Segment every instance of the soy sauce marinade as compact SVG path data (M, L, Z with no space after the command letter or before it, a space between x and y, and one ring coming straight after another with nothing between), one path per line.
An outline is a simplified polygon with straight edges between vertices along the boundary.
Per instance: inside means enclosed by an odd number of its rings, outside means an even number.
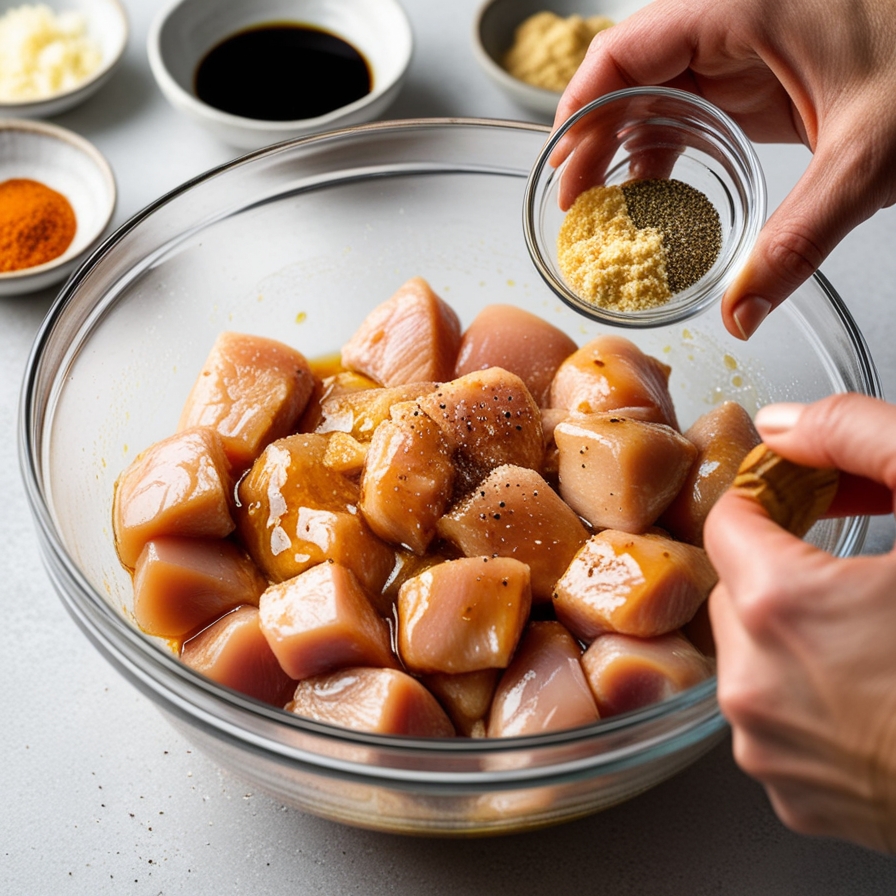
M286 121L318 117L353 102L368 94L373 86L369 67L363 56L349 43L333 34L304 25L287 23L270 23L241 31L224 40L209 51L199 64L195 78L195 91L200 100L227 113L257 120Z

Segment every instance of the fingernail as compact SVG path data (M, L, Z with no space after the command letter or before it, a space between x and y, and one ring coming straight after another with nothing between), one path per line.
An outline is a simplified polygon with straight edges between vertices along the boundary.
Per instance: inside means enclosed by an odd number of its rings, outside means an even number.
M795 427L806 405L795 403L776 403L759 409L755 417L755 425L766 434L774 434L787 432Z
M735 307L733 311L733 318L744 340L749 339L772 310L772 304L765 298L756 295L744 297Z

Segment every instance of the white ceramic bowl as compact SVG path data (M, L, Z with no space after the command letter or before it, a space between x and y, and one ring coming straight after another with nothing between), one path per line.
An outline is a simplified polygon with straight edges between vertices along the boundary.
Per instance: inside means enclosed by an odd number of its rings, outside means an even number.
M0 272L0 295L26 294L48 287L61 281L71 273L99 241L110 222L116 203L117 192L113 172L102 154L88 141L68 130L48 123L29 120L0 119L0 182L15 178L25 178L39 181L64 195L72 205L76 216L77 228L72 243L63 254L44 264L17 271Z
M501 60L512 45L516 28L533 14L544 11L552 12L564 18L577 14L583 17L602 15L616 23L647 3L643 0L486 0L479 8L474 21L472 41L475 56L486 74L518 105L540 119L552 119L562 93L536 87L514 77L501 65Z
M369 121L380 115L395 99L403 83L412 56L413 38L409 22L398 0L199 0L174 0L159 13L152 24L147 43L150 66L159 87L171 104L232 146L249 149L324 130ZM208 105L197 97L194 86L196 69L209 50L243 29L267 23L309 25L340 37L361 53L370 68L373 89L366 96L326 114L310 118L286 121L266 121L230 114Z
M76 11L84 17L88 37L98 45L101 55L101 61L94 73L75 87L38 100L26 100L15 102L0 102L0 117L29 118L43 118L58 115L85 101L95 93L107 82L122 59L127 43L129 32L128 19L120 0L40 0L41 4L47 6L58 14L64 11ZM0 15L5 14L8 10L25 4L16 0L0 0Z

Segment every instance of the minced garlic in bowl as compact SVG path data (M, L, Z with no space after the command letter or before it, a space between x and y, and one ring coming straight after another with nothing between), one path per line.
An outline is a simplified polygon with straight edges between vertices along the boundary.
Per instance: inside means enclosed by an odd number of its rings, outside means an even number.
M21 102L45 99L75 88L97 71L102 61L102 53L96 42L89 37L85 17L77 11L65 11L58 14L44 4L13 7L0 18L0 102Z

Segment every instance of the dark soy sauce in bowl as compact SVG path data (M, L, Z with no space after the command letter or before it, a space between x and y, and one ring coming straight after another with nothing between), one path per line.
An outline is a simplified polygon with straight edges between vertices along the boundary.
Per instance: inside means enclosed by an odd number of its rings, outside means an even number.
M211 49L200 62L195 75L195 92L200 100L222 111L246 118L269 121L288 121L312 118L326 114L366 96L373 89L370 68L361 53L345 40L331 33L305 25L289 23L270 23L242 30L224 40Z

